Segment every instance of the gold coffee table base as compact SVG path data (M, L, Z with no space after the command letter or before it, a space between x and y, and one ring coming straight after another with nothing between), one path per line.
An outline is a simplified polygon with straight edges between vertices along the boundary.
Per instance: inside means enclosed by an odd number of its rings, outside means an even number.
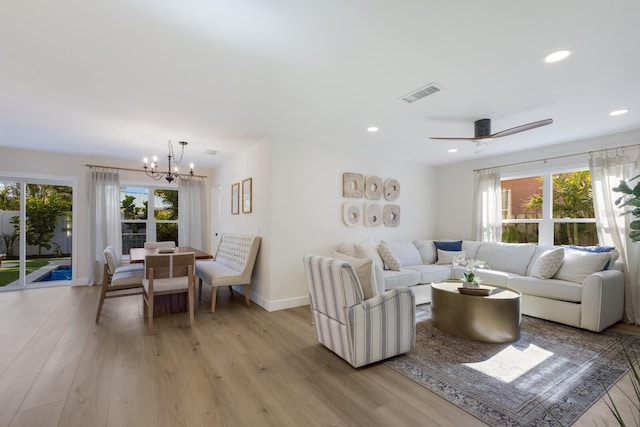
M459 294L458 287L462 287L462 282L444 282L442 283L433 283L431 287L431 300L432 320L436 328L455 336L477 341L495 343L502 343L516 341L520 336L521 312L521 294L517 291L506 288L484 285L482 287L494 289L491 295L485 297Z

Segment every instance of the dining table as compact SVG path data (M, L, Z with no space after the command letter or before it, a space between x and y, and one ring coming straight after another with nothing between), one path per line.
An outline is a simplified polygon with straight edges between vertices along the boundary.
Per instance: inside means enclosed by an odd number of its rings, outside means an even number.
M130 248L130 263L144 263L146 256L167 253L179 253L194 252L196 260L201 260L212 259L213 255L195 248L187 246L179 246L170 251L170 248ZM157 295L154 296L154 317L161 315L187 311L187 293L177 293L179 294ZM195 291L194 296L195 299Z

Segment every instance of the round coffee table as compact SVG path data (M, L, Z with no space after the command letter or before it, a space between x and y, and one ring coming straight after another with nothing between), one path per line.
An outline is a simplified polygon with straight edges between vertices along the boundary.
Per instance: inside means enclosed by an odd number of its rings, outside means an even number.
M435 327L452 335L476 341L496 343L512 342L518 340L520 336L521 312L521 293L511 289L483 284L481 287L491 289L491 294L487 296L478 296L461 294L457 289L463 285L457 280L452 282L432 283L431 288L431 303L432 319Z

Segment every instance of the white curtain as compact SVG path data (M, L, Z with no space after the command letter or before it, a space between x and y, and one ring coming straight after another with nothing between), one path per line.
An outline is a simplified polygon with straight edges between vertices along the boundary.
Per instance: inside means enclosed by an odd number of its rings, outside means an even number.
M475 240L489 242L500 242L502 233L502 194L499 170L495 168L476 171L475 181L474 198L472 213L472 232Z
M89 188L90 220L90 275L93 279L93 284L101 284L104 260L103 251L107 245L111 245L118 255L122 253L120 214L120 191L119 174L115 172L102 170L91 170L91 183Z
M179 209L178 230L179 244L183 246L190 246L202 250L208 250L208 242L206 198L204 181L196 179L180 179L179 184L178 203Z
M616 247L620 253L625 279L625 320L631 323L640 324L640 243L633 243L628 236L630 221L634 218L630 215L620 215L624 210L617 207L615 201L622 193L613 192L612 188L618 185L620 180L628 180L640 174L640 152L636 149L627 149L625 150L618 150L614 153L603 152L592 154L589 161L595 212L599 243ZM634 181L629 185L633 188Z

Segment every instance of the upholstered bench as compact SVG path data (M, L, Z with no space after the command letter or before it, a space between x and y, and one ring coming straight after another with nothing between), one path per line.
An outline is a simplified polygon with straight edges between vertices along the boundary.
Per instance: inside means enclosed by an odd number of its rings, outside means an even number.
M221 238L213 260L197 260L196 265L196 274L199 279L199 299L202 294L202 284L205 283L212 287L211 313L215 312L216 296L217 287L224 286L243 285L246 304L250 305L249 289L252 273L261 239L259 236L225 233Z

